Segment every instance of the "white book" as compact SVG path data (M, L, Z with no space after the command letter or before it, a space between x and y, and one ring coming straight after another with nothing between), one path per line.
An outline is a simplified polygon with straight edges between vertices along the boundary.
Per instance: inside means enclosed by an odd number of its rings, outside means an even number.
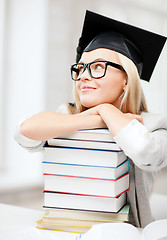
M94 211L109 212L118 212L126 202L126 193L124 193L119 196L115 198L107 197L88 196L84 195L72 194L64 194L66 193L44 191L44 208L51 208L49 209L55 208L66 209Z
M51 162L67 163L76 164L89 165L93 165L107 167L116 167L125 161L127 158L123 151L119 151L99 150L83 149L73 148L53 147L44 147L44 161Z
M125 239L132 240L166 240L167 238L167 219L160 219L148 224L145 228L141 229L138 228L128 223L107 223L94 225L86 234L82 235L81 234L77 236L75 240L94 240L92 239L99 240L104 240L102 239L108 240L112 239L119 240Z
M43 173L46 174L51 174L64 175L73 176L99 178L112 179L116 179L118 178L129 171L129 167L128 160L116 167L107 167L92 165L83 165L66 163L46 162L44 161L42 165L43 165Z
M114 140L111 134L107 128L103 129L97 129L81 130L77 131L67 135L63 135L62 138L77 139L83 140L87 139L85 140L101 141L105 141L114 142Z
M112 197L116 197L129 189L129 173L127 173L119 178L115 180L116 179L110 179L92 178L80 177L70 176L56 175L44 174L45 191L49 191L64 192L69 193L82 194L96 196Z
M129 204L125 204L121 209L119 212L109 212L93 211L89 211L65 209L51 209L46 212L43 216L43 220L46 222L56 222L60 220L60 221L65 219L69 220L90 221L94 220L97 221L109 221L113 220L124 221L128 221L129 217L129 212L130 206Z
M59 138L54 138L47 141L49 146L57 146L68 147L90 149L99 149L103 150L104 149L106 150L121 151L121 149L116 142L111 141L105 142L107 141L99 141L89 140L77 139Z
M44 223L48 223L70 225L86 226L90 227L95 224L105 223L110 222L121 222L128 221L129 217L129 205L125 205L118 213L95 212L89 211L83 211L64 209L66 210L60 209L48 210L43 216L42 218Z

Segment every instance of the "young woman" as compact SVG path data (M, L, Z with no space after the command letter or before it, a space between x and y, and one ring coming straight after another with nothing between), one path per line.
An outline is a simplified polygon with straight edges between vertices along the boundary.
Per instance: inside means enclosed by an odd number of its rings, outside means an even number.
M139 227L144 227L153 220L151 213L149 202L149 196L153 185L155 172L163 167L167 164L167 121L162 117L148 112L142 89L140 83L140 76L146 77L149 81L144 61L141 47L140 54L136 45L119 32L107 31L103 32L104 26L112 26L116 23L109 19L94 13L87 12L82 35L78 49L78 62L71 67L72 78L74 81L74 88L75 104L64 105L56 112L41 112L27 119L17 128L17 132L15 137L19 144L29 150L41 150L46 140L56 137L82 129L104 128L108 128L117 143L129 158L130 164L130 189L127 193L131 211L130 218L130 222ZM90 24L93 30L93 23L98 30L94 37L89 40ZM125 35L127 31L128 25L122 23ZM137 30L130 27L130 33L132 34ZM140 32L145 30L137 29ZM165 43L166 39L162 38Z

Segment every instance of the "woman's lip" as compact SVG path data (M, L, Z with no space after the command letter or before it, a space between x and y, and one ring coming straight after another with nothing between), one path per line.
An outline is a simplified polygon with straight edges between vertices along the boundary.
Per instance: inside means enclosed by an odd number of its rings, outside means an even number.
M81 91L91 90L95 90L96 88L89 86L83 86L82 88L81 86Z

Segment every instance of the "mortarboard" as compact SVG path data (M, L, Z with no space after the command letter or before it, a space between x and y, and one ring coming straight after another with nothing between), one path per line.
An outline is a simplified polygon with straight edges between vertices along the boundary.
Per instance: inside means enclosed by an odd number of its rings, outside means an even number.
M166 41L166 37L160 35L119 21L109 18L87 10L86 13L82 32L77 49L77 63L81 57L81 56L84 51L90 51L97 48L107 48L121 53L131 59L135 64L138 70L141 79L149 81L155 66L157 62L164 45Z

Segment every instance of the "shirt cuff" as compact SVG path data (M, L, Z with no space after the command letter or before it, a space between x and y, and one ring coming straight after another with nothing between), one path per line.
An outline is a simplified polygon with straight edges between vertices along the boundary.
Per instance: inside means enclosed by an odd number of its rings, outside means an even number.
M42 141L33 140L29 138L28 138L21 133L20 129L20 125L18 125L15 132L14 137L18 144L22 146L23 148L27 148L26 149L31 151L32 149L32 151L35 150L42 150L42 146L44 145L44 142Z
M148 140L149 136L149 132L147 128L145 126L135 119L134 119L128 123L124 128L122 128L114 138L115 142L117 143L127 156L128 156L132 159L139 153L143 150L143 148L146 144Z

